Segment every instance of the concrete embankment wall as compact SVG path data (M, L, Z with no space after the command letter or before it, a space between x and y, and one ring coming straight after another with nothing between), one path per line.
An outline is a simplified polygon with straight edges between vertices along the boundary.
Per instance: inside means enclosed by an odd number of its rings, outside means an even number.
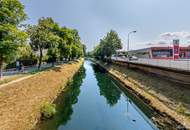
M80 68L83 63L83 59L81 59L81 60L58 66L55 67L45 71L38 73L31 77L27 79L7 85L7 86L0 89L0 130L28 130L32 129L41 116L40 110L45 101L46 102L52 102L58 95L62 89L66 86L68 81L73 78L74 75L78 72Z
M142 64L136 63L130 63L119 61L111 61L112 63L128 67L132 69L134 68L135 69L139 69L145 72L156 74L164 77L168 79L169 80L170 80L181 83L190 85L190 72L181 70L174 69L162 67L155 66Z
M153 118L154 123L161 129L170 129L175 130L182 129L187 130L185 129L190 129L190 119L181 114L180 114L166 105L160 98L155 95L153 95L147 91L145 89L142 84L142 83L135 81L135 79L131 79L131 77L125 73L124 74L125 65L121 67L115 67L115 65L109 63L98 61L93 60L96 64L108 71L113 77L119 81L130 91L136 95L153 109L158 115L158 116Z

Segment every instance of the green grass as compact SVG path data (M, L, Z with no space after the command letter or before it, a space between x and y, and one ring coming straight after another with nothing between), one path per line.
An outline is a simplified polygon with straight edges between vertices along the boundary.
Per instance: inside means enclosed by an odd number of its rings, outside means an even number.
M16 74L18 75L8 76L4 78L0 81L0 85L7 83L12 81L23 77L29 75L27 74Z
M10 76L6 76L0 81L0 85L10 82L14 80L16 80L25 76L31 75L44 71L49 69L53 67L48 67L46 68L38 69L30 72L21 74L17 74Z
M41 110L42 119L49 119L53 117L56 113L56 105L48 102L45 102L42 107Z
M177 112L190 117L190 113L183 103L179 103L176 108L176 110Z
M34 70L34 71L29 72L29 74L35 74L49 69L53 67L51 66L49 67L43 68Z

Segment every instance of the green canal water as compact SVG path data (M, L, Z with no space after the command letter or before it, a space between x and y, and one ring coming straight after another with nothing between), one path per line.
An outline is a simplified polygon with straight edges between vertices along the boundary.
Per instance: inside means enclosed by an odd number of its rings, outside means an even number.
M37 126L36 130L155 130L157 129L150 119L152 116L153 111L147 106L139 99L122 87L118 82L113 79L105 72L98 67L90 61L85 61L78 74L76 74L74 78L72 83L64 90L56 100L57 108L58 112L52 119L40 122Z

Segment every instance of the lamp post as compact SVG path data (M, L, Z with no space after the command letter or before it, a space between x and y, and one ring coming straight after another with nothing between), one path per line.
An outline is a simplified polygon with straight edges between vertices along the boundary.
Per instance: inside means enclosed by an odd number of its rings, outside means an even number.
M132 31L128 33L128 41L127 50L129 56L129 42L130 34L138 32L136 30L134 31Z

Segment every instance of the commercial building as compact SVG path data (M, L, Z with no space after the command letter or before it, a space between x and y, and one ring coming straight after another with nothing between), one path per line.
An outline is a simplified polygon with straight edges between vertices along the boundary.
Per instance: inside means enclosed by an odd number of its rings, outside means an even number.
M151 47L149 51L150 57L150 58L155 59L190 59L190 46L186 47L181 47L179 43L179 40L173 40L173 46L165 47Z
M190 46L185 47L181 47L179 43L179 40L173 40L173 44L172 46L164 47L154 47L146 48L132 51L130 52L134 54L135 55L136 55L141 58L145 58L158 59L175 59L173 60L178 59L190 59Z

